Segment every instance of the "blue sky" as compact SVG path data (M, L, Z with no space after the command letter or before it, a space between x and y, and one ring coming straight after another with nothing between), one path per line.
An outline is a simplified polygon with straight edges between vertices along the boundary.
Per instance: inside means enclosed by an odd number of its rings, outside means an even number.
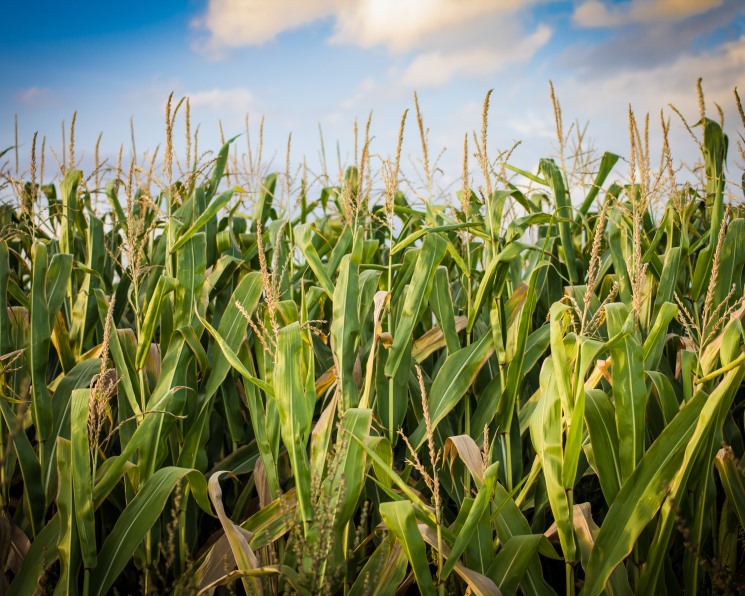
M203 0L113 3L72 0L68 2L5 3L0 29L0 68L4 74L0 97L0 146L13 145L13 118L17 113L22 156L27 154L35 130L59 153L62 127L77 109L76 145L84 160L91 158L98 132L102 132L102 153L113 156L122 142L129 152L129 121L133 117L138 153L164 141L163 111L168 93L191 98L192 128L200 123L200 149L218 148L218 118L228 136L243 132L246 112L254 129L265 116L265 145L282 171L288 133L293 132L293 160L306 156L311 167L318 162L318 124L323 128L329 162L335 162L337 141L344 161L352 154L354 118L364 121L372 110L373 153L392 154L402 111L413 106L413 89L417 89L434 155L442 151L443 181L459 176L464 133L480 128L482 99L488 89L494 89L490 114L490 151L509 148L517 139L522 141L513 161L526 169L554 150L554 128L547 80L553 80L566 120L589 121L589 135L599 149L627 154L626 109L630 102L638 115L651 111L652 124L659 122L659 110L672 102L694 122L697 116L695 81L702 75L709 109L719 102L733 131L738 122L731 91L736 84L745 93L745 3L741 0L581 0L577 2L528 0ZM695 147L674 119L674 152L686 159ZM419 158L413 117L407 124L407 154Z

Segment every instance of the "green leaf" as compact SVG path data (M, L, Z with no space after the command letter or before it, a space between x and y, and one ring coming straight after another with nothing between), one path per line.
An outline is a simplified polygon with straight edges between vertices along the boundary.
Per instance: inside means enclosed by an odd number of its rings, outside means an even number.
M562 248L564 252L564 261L567 268L570 284L575 285L579 279L576 271L574 241L571 230L572 212L572 206L562 173L553 160L544 158L539 161L539 169L550 185L554 194L554 200L557 212L559 233Z
M597 195L603 184L617 162L621 158L617 155L606 151L602 155L595 179L579 210L580 214L586 215L593 203Z
M337 372L337 381L341 390L343 410L357 406L359 399L357 385L354 378L354 370L358 357L357 343L359 338L360 326L358 311L359 285L359 266L350 255L345 255L342 259L333 298L333 307L331 327L331 337Z
M223 354L233 368L234 368L248 381L269 395L274 397L274 390L272 386L252 374L241 361L224 337L197 313L198 319L213 338L214 338Z
M539 534L515 535L507 540L488 569L487 574L499 587L500 591L505 595L515 594L525 575L530 563L536 560L538 549L545 537Z
M508 366L505 391L497 406L496 414L497 426L502 433L506 433L511 426L516 404L520 395L522 379L528 371L523 369L528 355L528 344L530 333L530 328L537 302L536 283L542 266L534 269L530 276L526 300L522 308L518 325L518 336L513 357Z
M379 510L382 518L387 527L395 536L403 548L404 552L412 567L420 594L435 596L436 592L434 588L433 580L429 568L425 544L417 525L412 503L405 501L381 503Z
M274 374L275 395L280 424L282 440L288 452L295 480L301 514L304 525L312 518L310 495L310 473L307 447L311 429L313 411L315 403L315 393L311 384L309 392L306 376L308 370L313 371L313 362L303 362L304 350L299 324L296 322L281 329L277 339L277 356Z
M664 490L660 490L660 498L664 499L658 522L654 540L649 550L647 567L643 571L639 581L639 588L654 590L667 552L670 538L676 519L676 508L689 488L689 478L693 476L700 480L706 474L705 483L710 482L716 438L723 424L725 412L729 409L742 381L745 376L745 366L740 365L729 371L709 396L703 391L698 391L660 436L655 443L662 439L667 429L673 426L682 413L688 409L694 401L703 400L692 432L681 447L682 459L674 476L665 483ZM696 540L700 540L703 518L699 517L695 521L692 533ZM690 565L686 565L686 585L695 585L689 581ZM700 491L690 491L696 496L700 496ZM709 508L702 506L705 511Z
M30 526L32 536L37 536L42 529L45 500L42 481L41 467L37 456L26 433L20 432L14 437L13 445L19 465L24 487L23 496L24 504L29 515L28 522ZM4 396L0 396L0 407L6 428L17 428L18 422L18 417L6 400Z
M86 569L90 570L97 566L97 553L95 523L93 503L93 477L91 469L91 450L95 450L98 446L89 444L88 423L90 402L98 397L91 395L92 389L77 389L72 392L71 425L72 482L76 523L80 543L82 559ZM94 402L93 407L98 407Z
M434 275L437 267L444 257L447 244L438 234L429 234L425 239L418 257L416 267L406 294L400 317L396 323L393 342L385 366L385 375L390 378L394 377L404 357L404 351L408 349L409 342L419 318L422 307L427 301L431 292Z
M586 401L584 414L593 454L594 464L603 495L607 503L613 503L620 489L623 479L621 472L619 454L619 442L615 422L615 410L613 404L605 393L600 390L587 390L586 395Z
M243 192L240 188L236 187L225 191L218 196L215 200L209 203L206 209L202 212L188 229L179 235L178 239L171 247L171 251L175 252L180 249L214 217L218 214L220 210L226 206L233 196L235 192Z
M329 297L333 299L334 291L334 286L326 269L323 265L317 251L312 242L312 224L308 223L295 227L293 231L295 240L304 255L308 265L316 276L318 283L323 289Z
M8 246L5 240L0 239L0 355L9 354L12 350L10 320L8 314L8 310L7 293L10 276L10 266Z
M244 276L240 281L231 296L228 304L220 319L219 328L216 332L228 348L235 354L245 337L248 322L239 309L238 304L251 317L256 308L262 291L261 273L251 272ZM210 345L210 355L212 362L205 387L205 395L195 421L185 439L183 448L179 458L179 467L196 467L197 450L202 446L202 437L214 405L214 397L230 370L231 364L216 342Z
M140 332L135 360L135 365L137 369L142 369L146 358L149 351L151 342L154 335L156 326L160 318L160 312L166 295L173 291L178 287L178 283L176 279L165 275L161 275L158 280L153 296L148 305L143 323L141 327Z
M34 594L45 571L57 561L57 545L61 527L59 515L55 514L37 534L24 558L22 566L19 572L14 578L9 588L9 594Z
M742 472L731 448L725 447L720 449L714 461L715 466L720 478L724 491L732 506L739 520L741 526L745 528L745 483Z
M562 412L560 395L555 367L552 358L548 358L543 365L540 376L541 398L531 419L530 432L535 451L541 459L549 502L556 522L565 560L572 563L576 560L576 546L569 502L563 480L564 455L562 445Z
M642 357L642 348L633 331L634 315L624 304L616 303L605 306L609 334L613 336L628 331L626 335L610 349L612 364L613 394L615 406L616 422L619 440L619 458L623 480L629 477L644 453L644 419L647 397L647 393L644 377L644 363Z
M457 406L463 396L470 388L479 372L494 352L493 338L491 334L487 333L474 343L448 356L430 388L428 400L428 406L432 427L436 428L443 418ZM410 438L412 444L417 451L426 441L426 426L423 419Z
M699 422L705 409L711 415L725 399L731 399L732 390L739 385L745 375L745 367L739 367L728 374L709 397L701 390L683 407L673 421L667 426L645 454L639 464L622 486L616 498L610 507L597 538L587 569L585 591L589 595L600 594L614 568L630 553L636 540L648 523L653 519L666 497L671 483L680 470L683 459L694 431L701 427ZM656 543L666 552L668 542L657 538Z
M209 495L226 536L239 571L247 572L260 567L258 560L249 544L250 536L238 526L232 522L225 512L222 500L222 490L219 484L219 477L227 472L219 471L210 476L208 488ZM261 594L262 592L258 579L253 577L243 577L243 584L248 594Z
M430 303L443 333L449 354L453 354L458 351L461 347L457 332L452 296L451 295L447 268L440 266L435 273L432 293L430 297Z
M479 491L463 526L458 533L450 553L442 571L441 576L443 581L448 577L466 548L473 538L479 524L491 501L493 490L497 480L497 474L498 464L494 463L484 473L484 481Z
M59 478L59 487L57 497L58 517L60 521L59 537L57 547L60 563L60 576L54 594L71 594L77 591L76 574L80 561L73 503L72 476L71 468L72 456L71 445L69 440L59 437L57 441L56 455L57 459L57 470Z
M92 571L90 579L90 594L102 595L107 593L132 556L135 550L163 511L168 497L178 482L185 478L189 481L191 491L200 507L207 512L211 511L207 494L207 486L203 475L197 471L175 467L164 467L153 474L141 487L139 492L118 517L114 526L105 539L98 557L99 565Z

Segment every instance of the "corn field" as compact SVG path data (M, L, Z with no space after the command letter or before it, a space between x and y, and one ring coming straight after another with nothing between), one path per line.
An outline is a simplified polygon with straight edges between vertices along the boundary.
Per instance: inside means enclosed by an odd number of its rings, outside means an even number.
M486 98L481 132L464 138L462 182L436 197L435 170L418 102L412 129L420 135L423 190L415 193L400 169L405 113L394 158L376 161L371 155L369 132L336 179L301 171L264 172L256 145L239 157L237 139L227 140L217 154L199 154L186 117L187 156L177 154L172 141L178 108L168 103L164 158L97 165L88 178L76 165L72 131L51 184L34 138L29 170L18 176L5 165L0 182L6 197L0 216L0 593L19 594L418 594L705 594L745 592L745 332L744 328L745 212L742 208L745 116L735 91L742 122L736 145L730 148L721 121L703 112L690 126L679 113L661 117L662 156L649 155L649 122L629 114L628 156L583 151L581 128L565 128L555 99L558 153L530 171L512 165L510 152L489 153ZM702 153L684 181L668 142L671 126L687 128Z

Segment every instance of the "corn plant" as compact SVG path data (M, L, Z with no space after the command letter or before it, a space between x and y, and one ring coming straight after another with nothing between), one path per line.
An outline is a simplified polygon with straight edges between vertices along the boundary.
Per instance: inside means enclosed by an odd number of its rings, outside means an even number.
M745 518L745 430L743 426L745 217L736 197L744 184L726 179L728 140L721 123L706 116L701 88L698 124L683 122L701 149L701 160L688 181L677 181L668 141L671 120L662 117L663 154L657 169L648 150L648 128L630 112L627 173L612 152L596 158L582 149L583 129L565 129L553 90L559 152L532 172L513 166L510 151L489 158L486 96L481 135L465 139L462 183L453 196L438 197L423 118L415 101L425 185L418 200L406 195L399 166L406 113L394 157L372 172L369 135L335 185L325 173L315 186L307 174L265 172L256 147L240 158L233 138L214 155L198 156L187 118L187 155L179 161L171 142L177 110L167 103L165 156L159 173L154 160L97 168L88 179L76 165L72 141L58 181L45 184L36 164L36 140L26 176L2 175L16 199L0 208L0 529L1 593L103 593L396 594L709 593L742 590ZM737 158L745 162L745 142L740 135Z

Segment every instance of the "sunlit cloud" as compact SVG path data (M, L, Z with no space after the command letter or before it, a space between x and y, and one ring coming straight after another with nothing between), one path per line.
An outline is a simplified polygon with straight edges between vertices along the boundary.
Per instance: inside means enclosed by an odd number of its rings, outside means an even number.
M578 5L573 16L574 23L584 27L616 27L634 23L647 23L665 21L678 21L696 15L704 13L723 4L723 0L632 0L621 3L614 3L603 0L585 0Z
M235 88L229 89L215 88L209 90L187 93L184 94L189 97L190 105L195 108L202 108L216 113L237 112L243 113L248 112L253 105L255 100L252 92L245 88Z
M499 71L507 65L513 63L528 62L550 39L553 30L544 25L539 27L534 33L511 41L498 48L483 46L461 51L435 51L423 53L416 56L403 73L402 81L412 88L421 88L443 85L450 82L457 74L476 75L487 75Z
M209 47L237 47L263 44L276 38L280 34L328 18L333 19L334 30L330 42L358 45L365 48L381 45L394 52L411 50L429 42L433 35L450 32L472 25L481 19L514 13L536 3L516 0L279 0L272 2L257 0L210 0L205 13L194 21L194 25L207 31L210 37Z

